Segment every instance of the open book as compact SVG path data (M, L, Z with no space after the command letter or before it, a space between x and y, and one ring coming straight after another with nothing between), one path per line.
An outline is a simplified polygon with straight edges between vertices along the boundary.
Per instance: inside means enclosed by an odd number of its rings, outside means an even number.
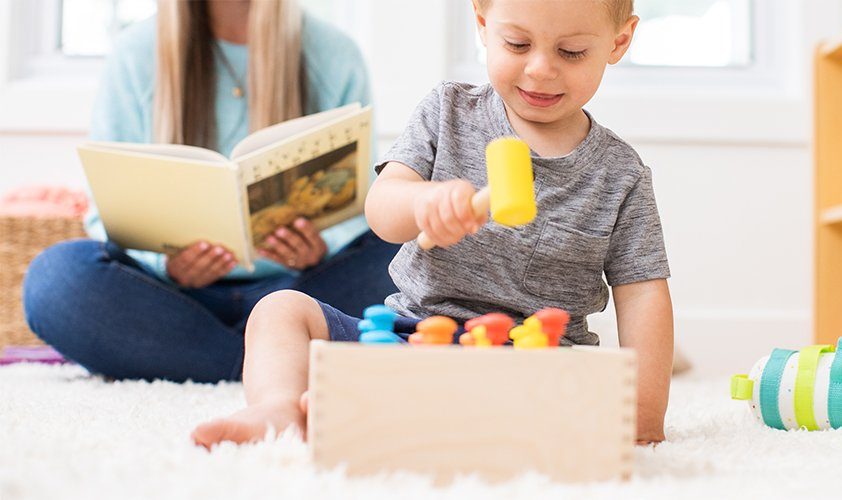
M244 267L252 270L256 252L268 234L301 216L309 218L320 230L362 213L370 178L371 108L353 104L347 106L287 121L255 132L236 145L229 158L208 149L182 145L91 142L79 146L78 151L96 204L109 239L126 248L173 253L199 240L220 244L232 251Z

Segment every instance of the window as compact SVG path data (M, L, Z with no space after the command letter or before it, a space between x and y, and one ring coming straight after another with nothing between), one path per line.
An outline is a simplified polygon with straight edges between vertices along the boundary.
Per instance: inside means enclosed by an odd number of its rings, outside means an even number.
M752 0L685 0L678 2L671 0L636 0L636 13L641 19L636 33L635 41L626 58L627 64L645 66L737 67L751 66L753 53L751 10Z
M57 47L64 56L104 56L110 49L111 43L116 34L125 27L137 21L147 18L155 13L157 0L62 0L61 8ZM348 11L351 7L350 2L341 0L298 0L303 7L317 16L341 26L347 24Z
M765 0L761 13L756 0L685 0L678 2L671 0L635 0L635 12L641 18L632 47L620 65L626 80L639 81L641 76L631 76L630 70L637 68L641 70L651 69L649 75L656 75L655 69L676 70L680 68L717 69L736 71L745 74L747 69L766 67L773 51L768 49L775 44L768 39L776 16L769 13L778 7L779 0ZM454 18L451 38L456 47L449 65L453 78L472 82L485 81L484 49L476 32L473 13L470 2L459 2ZM766 26L762 33L756 30L754 26ZM663 71L655 79L663 83ZM757 58L759 50L767 59Z
M59 42L59 49L65 56L101 56L108 52L113 38L122 28L134 22L147 18L156 11L156 0L62 0Z
M157 0L0 0L0 36L0 59L0 130L54 130L63 133L85 132L102 67L103 56L110 51L115 36L125 26L148 17L156 12ZM353 36L368 32L366 18L371 0L298 0L304 7L349 31Z
M622 114L637 125L641 116L657 116L652 110L659 106L682 118L686 129L718 124L723 106L740 106L746 121L738 125L746 132L769 129L771 123L793 123L802 118L759 119L756 108L771 113L800 106L806 91L810 49L817 39L839 33L839 0L800 2L777 0L636 0L636 8L643 19L634 46L624 63L610 69L595 101L617 100L621 105L605 106L609 113L636 105L644 112ZM0 38L0 101L0 126L43 128L83 131L101 69L101 56L109 51L112 38L123 25L154 13L156 0L0 0ZM362 0L299 0L305 9L345 30L356 40L370 64L376 98L381 104L381 131L398 132L415 103L406 96L422 96L435 82L445 79L482 83L488 79L478 44L470 0L437 0L433 2ZM672 133L683 128L671 123L646 133ZM674 37L675 32L705 35ZM735 133L736 124L720 134Z

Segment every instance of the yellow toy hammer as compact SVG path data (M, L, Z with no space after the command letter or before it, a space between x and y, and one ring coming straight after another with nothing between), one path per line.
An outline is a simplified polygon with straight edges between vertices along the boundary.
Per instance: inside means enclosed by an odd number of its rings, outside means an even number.
M489 143L486 149L486 157L488 185L473 196L472 205L475 214L478 218L491 209L491 219L500 224L512 227L530 223L535 217L537 213L534 191L533 172L528 144L519 139L513 138L500 138ZM435 246L425 233L421 232L417 239L420 249L429 250Z

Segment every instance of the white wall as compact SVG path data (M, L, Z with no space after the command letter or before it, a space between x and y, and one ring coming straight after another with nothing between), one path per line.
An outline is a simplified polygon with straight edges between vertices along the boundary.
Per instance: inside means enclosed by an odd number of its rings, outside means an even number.
M639 152L652 169L673 277L670 281L675 311L677 345L703 372L738 373L748 370L756 359L769 353L773 347L799 348L812 343L812 169L810 152L807 144L786 146L654 144L641 141L635 144ZM614 321L610 311L593 321L594 327L614 332Z
M780 97L748 95L730 102L728 97L697 99L691 95L677 98L672 105L654 96L645 101L621 94L601 95L591 107L598 120L629 140L652 168L673 274L672 282L678 344L702 373L742 373L774 347L801 347L812 342L812 164L810 144L810 53L814 40L842 29L838 0L813 0L797 20L803 34L794 48L800 64ZM421 10L416 2L377 2L377 7L355 21L361 28L359 38L374 77L381 151L385 150L419 99L448 74L447 0L427 0ZM61 182L79 186L83 181L72 146L85 135L83 127L63 126L59 131L47 125L10 133L15 117L4 116L0 105L0 190L29 182ZM592 318L592 327L603 334L606 345L617 343L611 310ZM63 123L86 123L86 117L77 116ZM377 0L357 0L360 7L369 6Z
M33 184L44 184L65 185L81 189L84 185L84 175L76 157L75 146L85 137L83 132L64 135L20 133L0 133L0 193L4 193L15 187Z

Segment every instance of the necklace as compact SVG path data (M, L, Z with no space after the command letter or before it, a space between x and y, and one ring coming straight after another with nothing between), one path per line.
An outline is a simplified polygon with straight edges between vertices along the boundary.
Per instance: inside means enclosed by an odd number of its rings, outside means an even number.
M235 82L235 86L233 87L231 92L234 97L239 99L245 94L244 86L240 79L236 74L227 58L222 50L216 42L214 42L213 47L226 71Z

